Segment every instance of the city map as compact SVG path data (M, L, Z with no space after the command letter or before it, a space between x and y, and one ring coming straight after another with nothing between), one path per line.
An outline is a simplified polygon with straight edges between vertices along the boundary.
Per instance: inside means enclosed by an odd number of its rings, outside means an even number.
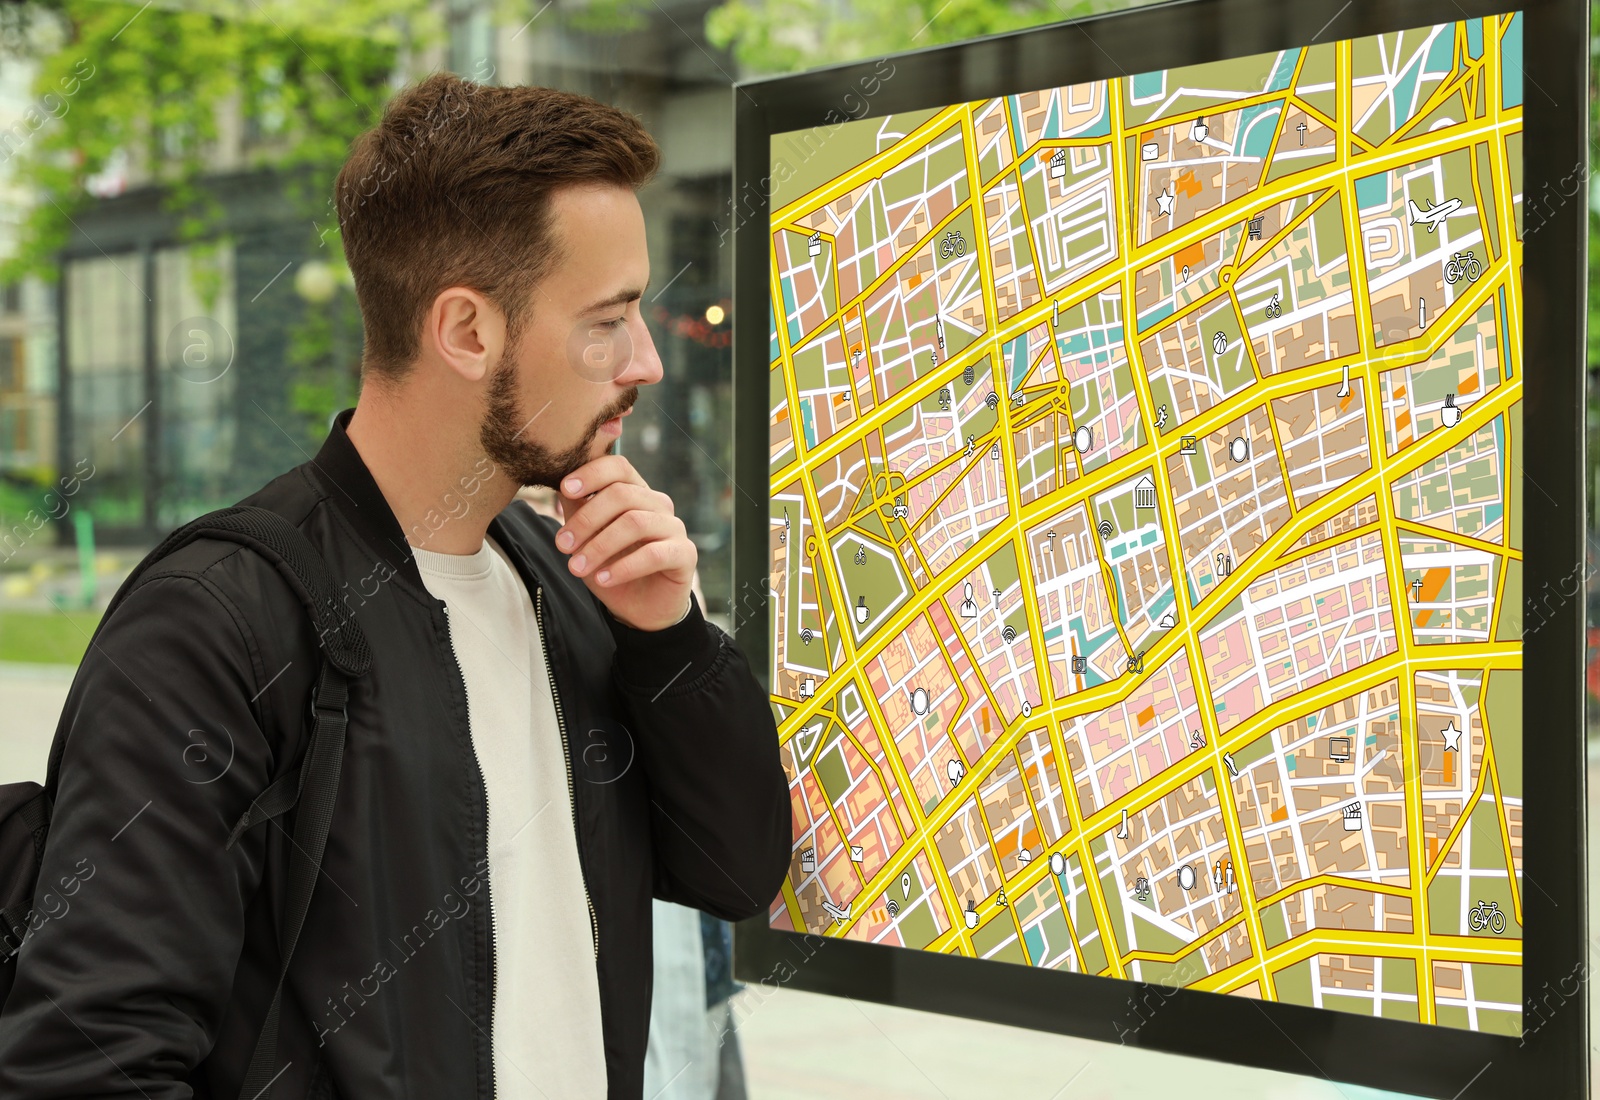
M770 924L781 929L1491 1032L1520 1034L1522 909L1521 508L1522 18L1512 14L844 123L772 137L770 389L770 684L790 786L796 846Z

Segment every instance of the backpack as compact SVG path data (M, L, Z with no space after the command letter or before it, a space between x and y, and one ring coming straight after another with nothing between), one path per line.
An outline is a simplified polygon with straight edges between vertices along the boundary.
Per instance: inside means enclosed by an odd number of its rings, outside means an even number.
M273 511L255 506L235 506L208 513L175 530L138 564L110 601L94 638L149 567L197 537L236 541L271 561L290 584L313 620L323 657L310 710L313 731L299 765L272 783L256 798L234 826L224 846L230 850L247 829L303 803L296 820L286 889L286 915L279 921L281 968L275 992L243 1083L241 1097L266 1097L275 1071L281 990L319 872L333 811L345 736L350 682L369 671L373 654L355 617L341 614L332 577L322 557L295 526ZM16 958L29 923L53 805L52 790L33 781L0 785L0 986L1 1007L15 982ZM66 738L59 726L50 753L49 776L55 776Z

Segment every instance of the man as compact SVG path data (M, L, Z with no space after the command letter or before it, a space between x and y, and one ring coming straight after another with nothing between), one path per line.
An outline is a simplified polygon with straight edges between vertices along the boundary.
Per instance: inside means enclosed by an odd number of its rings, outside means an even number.
M731 975L731 930L727 923L690 908L657 899L652 903L652 1004L643 1076L644 1095L654 1100L745 1100L742 1057L732 1025L730 999L736 988ZM529 486L517 492L538 513L563 521L561 496L541 486ZM693 594L703 600L697 573L690 583Z
M788 863L790 813L768 700L730 639L705 621L690 589L697 556L671 506L613 448L639 389L662 376L639 306L650 274L637 190L656 170L658 149L634 118L592 100L540 88L475 86L441 73L400 94L354 149L337 182L344 244L364 317L363 388L356 409L341 411L318 454L242 501L282 513L320 550L374 651L373 669L353 686L341 782L325 858L286 984L272 1098L639 1097L650 1010L652 895L735 920L764 911ZM293 821L251 828L228 850L227 833L255 796L300 762L317 662L314 632L298 600L269 562L233 543L201 539L155 566L105 624L77 674L61 720L65 744L41 882L91 868L66 911L26 942L0 1024L0 1097L237 1097L279 967L275 934ZM565 521L542 518L514 495L528 484L559 488Z

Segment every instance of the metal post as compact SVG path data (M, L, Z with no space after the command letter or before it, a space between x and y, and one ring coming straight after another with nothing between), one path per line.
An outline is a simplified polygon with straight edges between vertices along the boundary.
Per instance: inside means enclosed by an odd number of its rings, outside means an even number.
M87 507L80 506L73 511L74 529L77 541L80 573L80 583L78 606L84 609L92 609L96 603L97 579L95 564L95 549L92 516Z

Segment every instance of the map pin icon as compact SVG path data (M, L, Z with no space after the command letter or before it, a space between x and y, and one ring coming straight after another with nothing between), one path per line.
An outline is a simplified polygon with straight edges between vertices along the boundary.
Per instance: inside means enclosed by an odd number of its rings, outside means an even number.
M908 871L902 875L901 882L904 897L909 897L909 891L911 883L911 877Z

